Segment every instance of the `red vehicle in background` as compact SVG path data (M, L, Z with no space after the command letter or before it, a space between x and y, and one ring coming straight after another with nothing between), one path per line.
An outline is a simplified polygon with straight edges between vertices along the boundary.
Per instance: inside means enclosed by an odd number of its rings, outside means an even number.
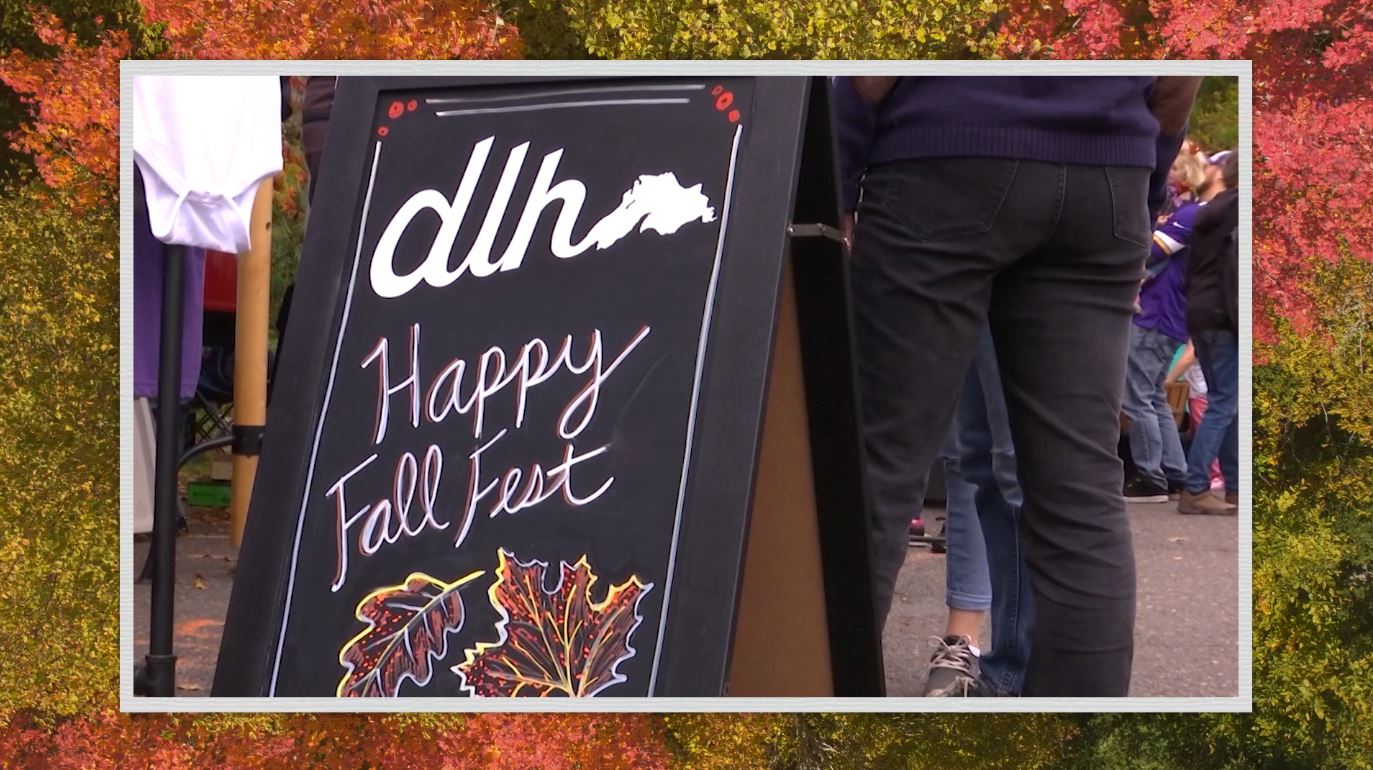
M208 318L211 313L228 314L231 318L235 311L237 280L237 263L235 255L214 251L207 251L205 264L204 307Z

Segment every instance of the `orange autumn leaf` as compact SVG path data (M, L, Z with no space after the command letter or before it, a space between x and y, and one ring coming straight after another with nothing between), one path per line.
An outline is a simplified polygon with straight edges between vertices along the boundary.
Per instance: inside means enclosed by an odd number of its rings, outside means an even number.
M521 51L517 30L502 19L494 5L478 0L399 0L385 4L354 0L300 0L288 3L242 0L189 3L179 0L143 0L140 18L127 19L125 25L148 39L136 47L127 29L114 27L86 41L39 3L15 11L18 27L27 26L51 52L40 55L0 48L0 83L14 92L32 115L1 140L32 159L47 186L71 190L81 206L107 205L116 198L119 142L119 61L150 55L172 59L270 59L274 60L385 59L470 59L511 58Z
M475 696L488 697L531 695L593 696L627 678L616 670L619 664L637 654L629 639L642 620L637 605L653 586L643 584L636 575L610 588L602 602L593 602L589 594L596 579L585 555L572 566L563 561L559 581L550 591L543 588L547 563L536 561L523 563L504 550L499 552L498 579L488 592L493 607L501 614L499 642L481 643L467 652L466 661L452 669L463 678L463 688Z
M40 174L50 187L72 189L76 204L89 205L112 198L117 190L118 128L118 63L132 49L127 32L107 31L96 46L86 47L51 14L34 19L34 28L40 39L60 52L54 59L32 56L17 50L0 52L0 80L17 94L32 113L32 120L7 137L12 148L32 157Z

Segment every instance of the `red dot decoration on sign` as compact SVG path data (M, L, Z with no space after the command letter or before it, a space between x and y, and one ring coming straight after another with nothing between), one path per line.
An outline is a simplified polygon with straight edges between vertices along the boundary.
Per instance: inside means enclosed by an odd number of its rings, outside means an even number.
M404 105L399 101L393 101L389 107L388 112L388 116L393 119L400 117L404 110Z
M742 117L742 112L738 109L729 109L735 100L732 92L725 89L723 85L716 84L711 90L711 95L715 97L715 101L714 106L717 111L725 114L728 120L732 123L738 123Z
M389 128L385 126L382 126L377 129L378 136L382 137L386 137L389 133Z
M407 103L406 107L407 111L414 111L417 107L417 100L412 99Z

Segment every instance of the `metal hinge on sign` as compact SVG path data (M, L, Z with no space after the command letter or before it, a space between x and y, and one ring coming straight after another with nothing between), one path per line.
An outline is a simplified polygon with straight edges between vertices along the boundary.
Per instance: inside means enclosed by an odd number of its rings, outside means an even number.
M844 242L843 233L837 228L823 224L790 224L788 228L788 234L793 237L824 237L842 243Z

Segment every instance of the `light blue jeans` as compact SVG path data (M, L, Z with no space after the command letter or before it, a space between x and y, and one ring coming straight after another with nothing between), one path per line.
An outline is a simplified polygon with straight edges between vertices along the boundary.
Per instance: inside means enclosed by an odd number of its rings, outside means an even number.
M1185 478L1187 460L1183 451L1175 420L1166 399L1164 382L1175 353L1183 343L1159 332L1132 325L1122 412L1130 419L1129 437L1131 456L1139 477L1165 489L1172 483L1180 487Z
M992 646L983 652L980 663L983 684L996 696L1020 695L1030 654L1033 625L1033 603L1029 577L1022 560L1019 526L1023 496L1018 482L1014 451L991 333L984 330L967 376L943 454L947 500L946 601L951 609L991 611Z

